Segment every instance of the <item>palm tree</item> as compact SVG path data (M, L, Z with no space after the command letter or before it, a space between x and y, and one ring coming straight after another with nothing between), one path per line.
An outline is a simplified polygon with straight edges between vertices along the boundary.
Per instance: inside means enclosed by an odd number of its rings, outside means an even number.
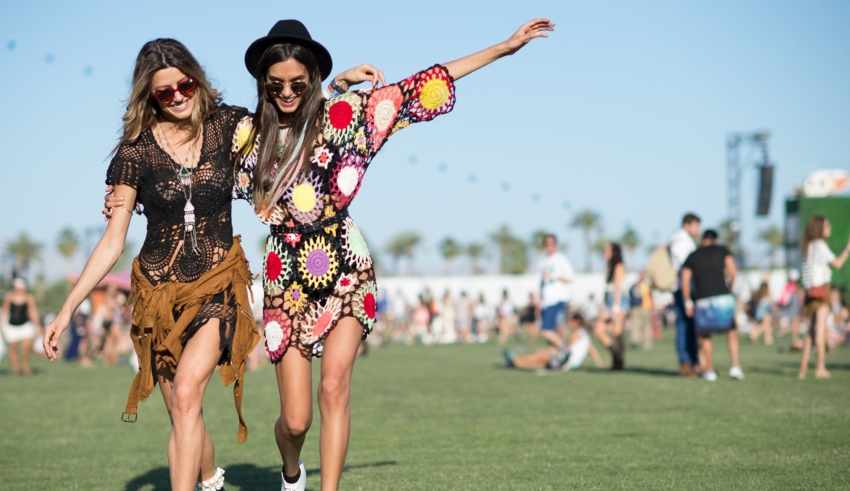
M60 254L66 261L70 268L70 261L79 249L80 243L79 237L71 227L65 227L60 233L57 239L56 247Z
M592 248L593 244L591 234L592 231L599 228L601 220L599 213L589 209L585 209L575 214L569 227L576 228L581 228L583 233L585 246L585 271L590 272L592 268L591 256L593 251Z
M630 259L630 263L636 250L640 246L641 240L637 231L629 225L624 232L620 239L620 243L623 248Z
M491 239L496 245L499 251L500 259L500 272L503 274L523 274L528 268L529 263L528 254L528 246L523 240L513 235L507 225L502 225L498 230L491 234Z
M468 244L466 248L466 255L470 258L472 270L472 274L480 274L483 272L479 264L480 259L484 254L486 247L484 244L477 242L473 242Z
M15 258L14 275L24 277L29 270L29 267L32 261L39 259L42 245L31 240L25 232L21 232L16 239L6 244L6 253L13 255Z
M447 265L447 272L451 274L454 259L463 252L462 246L451 237L447 237L437 246L440 253L446 261Z
M775 269L777 265L776 262L776 251L785 244L785 239L783 231L776 224L772 224L759 232L758 238L767 244L769 249L770 269Z
M392 239L387 247L387 250L393 258L396 274L400 274L399 265L399 261L401 257L407 257L409 262L409 268L412 273L413 269L413 261L416 249L420 245L422 238L416 231L407 231L396 236Z

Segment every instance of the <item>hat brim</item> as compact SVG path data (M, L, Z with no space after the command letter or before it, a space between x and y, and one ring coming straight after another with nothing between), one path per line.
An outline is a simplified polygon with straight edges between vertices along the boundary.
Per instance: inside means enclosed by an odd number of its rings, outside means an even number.
M331 55L325 47L317 42L300 37L290 36L267 36L257 40L250 45L245 54L245 62L247 70L256 78L259 74L256 73L260 59L267 48L273 45L287 43L300 45L311 51L316 59L322 80L326 79L330 74L332 70L332 62Z

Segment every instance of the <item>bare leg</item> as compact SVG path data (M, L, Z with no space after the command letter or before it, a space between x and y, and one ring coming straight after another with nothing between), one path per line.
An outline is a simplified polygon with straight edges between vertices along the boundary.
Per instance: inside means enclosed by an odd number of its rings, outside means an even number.
M20 370L18 354L18 347L20 343L14 342L16 343L9 343L8 345L9 357L11 366L12 374L16 376L20 374Z
M193 491L201 472L201 463L208 436L203 424L202 405L205 390L221 356L219 328L219 319L213 319L206 323L188 342L183 352L174 377L170 399L172 427L168 448L169 467L173 491Z
M337 491L345 463L349 443L351 418L350 403L350 387L356 353L363 331L361 324L353 317L342 318L328 336L325 342L321 368L321 379L318 391L318 399L321 416L320 454L321 458L322 491Z
M550 330L542 330L540 334L544 339L554 347L558 349L563 349L565 343L563 339L556 331Z
M606 320L601 317L596 320L593 329L593 333L602 344L606 348L611 348L612 344L612 340L608 335L606 331Z
M769 346L773 345L773 316L767 313L762 321L763 326L763 330L765 334L765 345Z
M735 329L733 329L728 332L727 337L727 342L731 360L731 366L740 366L739 355L739 342L738 331Z
M811 342L811 338L808 334L803 341L803 345L801 353L801 362L799 372L797 377L801 379L805 378L807 372L811 349L812 344Z
M799 339L800 323L800 316L796 316L791 320L791 324L792 346L794 348L799 348L802 344Z
M832 375L826 370L825 361L827 334L827 318L829 314L829 307L824 304L816 311L815 330L816 364L815 369L815 378L828 378Z
M549 349L541 349L530 355L515 356L513 359L513 363L516 368L526 369L543 368L547 367L550 359L551 353Z
M709 372L713 371L713 353L712 342L711 338L706 337L699 340L701 358L701 364L704 372Z
M593 360L596 367L600 368L604 366L603 362L598 352L593 344L591 343L589 347L589 352Z
M32 352L33 348L34 339L26 339L21 342L22 350L22 355L21 370L23 374L28 376L33 374L29 365L29 359Z
M280 399L280 416L276 422L274 428L276 441L284 466L285 476L294 477L298 472L298 462L305 439L312 422L312 380L311 361L305 358L295 347L291 347L286 352L280 362L275 365Z

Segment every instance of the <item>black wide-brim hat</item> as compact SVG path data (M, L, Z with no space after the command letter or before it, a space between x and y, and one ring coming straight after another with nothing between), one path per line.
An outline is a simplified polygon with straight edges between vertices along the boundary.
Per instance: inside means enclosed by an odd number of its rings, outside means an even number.
M267 48L276 44L288 43L300 45L311 51L317 62L322 81L330 75L332 68L332 61L330 53L323 45L313 40L306 27L299 20L279 20L269 32L267 36L258 39L251 44L245 53L245 63L248 70L255 78L259 76L257 72L260 59Z

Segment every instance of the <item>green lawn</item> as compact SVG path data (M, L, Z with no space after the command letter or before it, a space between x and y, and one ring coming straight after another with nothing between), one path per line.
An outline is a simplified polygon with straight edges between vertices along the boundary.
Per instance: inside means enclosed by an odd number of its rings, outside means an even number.
M503 369L497 345L412 347L396 345L374 350L356 365L352 404L353 420L352 440L342 490L493 490L638 489L773 490L850 489L850 348L829 355L832 380L796 379L798 355L777 353L776 348L742 345L745 382L730 381L724 342L716 350L720 379L715 383L677 378L672 342L669 336L649 352L630 351L627 355L628 372L614 374L594 369L552 376ZM119 422L132 374L129 368L87 368L38 360L34 378L12 378L5 359L0 372L0 490L93 490L162 491L169 489L165 448L169 430L166 412L157 394L142 404L137 425ZM216 378L207 394L204 417L217 445L217 464L227 469L227 490L279 490L279 459L271 428L279 410L273 370L267 365L248 375L244 407L251 434L247 444L236 444L237 427L231 392ZM319 491L318 410L302 457L309 471L308 489Z

